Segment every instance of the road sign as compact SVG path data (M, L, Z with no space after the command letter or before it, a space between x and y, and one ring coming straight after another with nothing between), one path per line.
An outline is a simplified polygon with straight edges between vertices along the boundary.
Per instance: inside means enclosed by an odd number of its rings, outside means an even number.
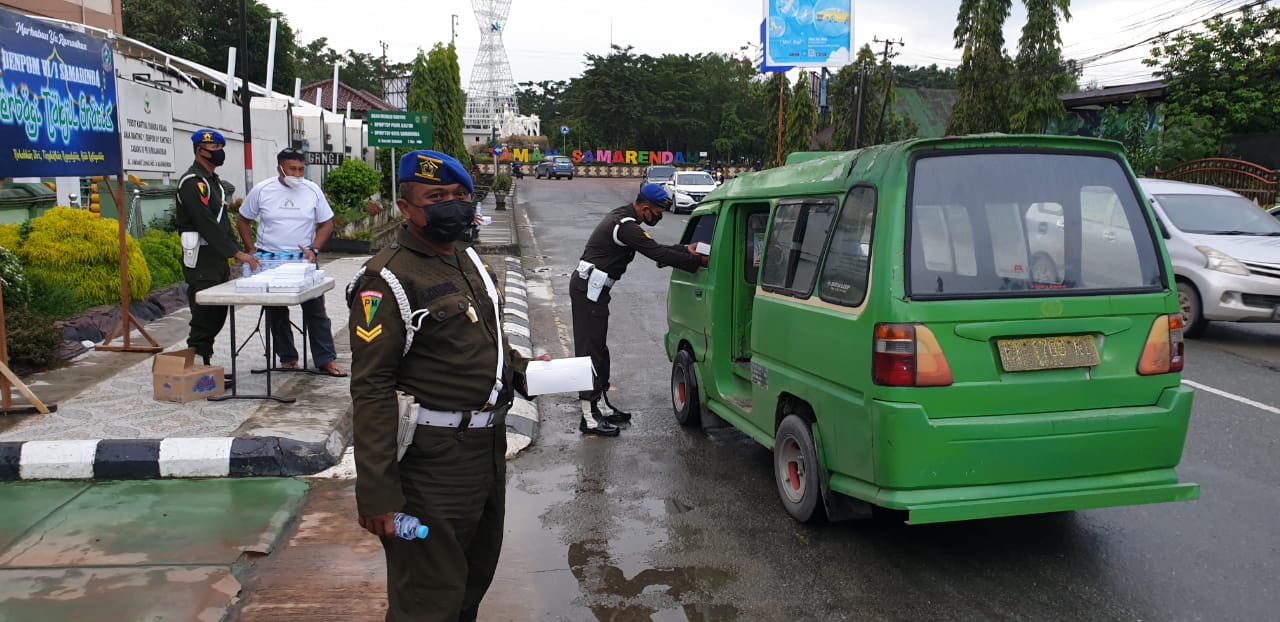
M493 148L493 154L498 157L502 156L505 150L503 146L499 145L495 145Z
M337 166L342 164L345 159L345 154L336 152L306 152L306 164L311 165Z
M367 111L368 140L370 146L412 149L432 147L432 116L430 112L376 111Z
M569 127L567 126L561 126L560 130L562 134L563 135L567 135L569 132Z

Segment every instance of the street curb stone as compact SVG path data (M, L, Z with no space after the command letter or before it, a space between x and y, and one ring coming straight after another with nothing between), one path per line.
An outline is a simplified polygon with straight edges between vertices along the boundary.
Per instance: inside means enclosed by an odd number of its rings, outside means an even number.
M290 476L310 475L323 471L336 463L342 453L330 451L330 443L306 442L279 436L239 437L41 441L0 441L0 481L48 479L131 479ZM504 293L518 312L505 312L504 325L508 327L510 344L522 353L532 353L527 312L528 305L524 287L511 287L514 282L524 283L520 258L505 257L508 279ZM508 459L529 445L537 436L539 423L536 403L517 396L507 416Z

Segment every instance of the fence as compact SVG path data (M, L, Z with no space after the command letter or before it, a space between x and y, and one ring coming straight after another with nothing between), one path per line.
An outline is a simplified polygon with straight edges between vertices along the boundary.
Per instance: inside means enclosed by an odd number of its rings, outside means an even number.
M1277 199L1277 171L1247 161L1225 158L1207 158L1185 162L1153 176L1165 179L1216 186L1233 191L1264 206L1276 205Z

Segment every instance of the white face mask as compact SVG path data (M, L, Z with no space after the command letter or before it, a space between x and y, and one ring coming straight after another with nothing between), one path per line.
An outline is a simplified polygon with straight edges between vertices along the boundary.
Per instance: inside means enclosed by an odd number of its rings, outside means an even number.
M299 177L289 176L284 173L283 169L278 167L277 171L286 186L293 187L300 187L305 177Z

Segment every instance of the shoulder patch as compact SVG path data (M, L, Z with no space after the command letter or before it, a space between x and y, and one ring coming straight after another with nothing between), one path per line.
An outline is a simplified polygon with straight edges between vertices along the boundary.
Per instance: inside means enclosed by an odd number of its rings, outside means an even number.
M375 290L366 290L360 292L360 296L365 315L365 322L367 326L372 325L372 320L376 313L383 297L383 293Z

